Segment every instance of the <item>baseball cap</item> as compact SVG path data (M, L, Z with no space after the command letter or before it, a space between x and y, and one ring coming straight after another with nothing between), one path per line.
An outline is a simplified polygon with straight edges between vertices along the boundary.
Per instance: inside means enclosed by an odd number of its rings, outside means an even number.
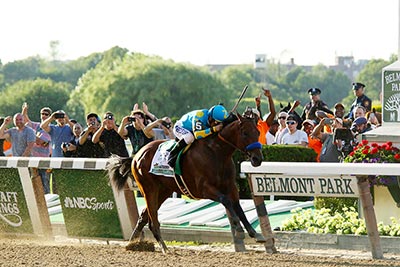
M352 125L356 125L358 126L364 124L365 124L367 123L367 119L364 117L360 117L356 118L353 122Z
M92 117L95 117L98 121L99 119L99 118L97 114L95 113L89 113L86 117L86 119L88 119Z
M308 119L307 119L303 121L302 125L309 124L315 126L315 121Z
M336 103L334 106L334 108L341 107L344 109L345 108L343 104L341 103Z

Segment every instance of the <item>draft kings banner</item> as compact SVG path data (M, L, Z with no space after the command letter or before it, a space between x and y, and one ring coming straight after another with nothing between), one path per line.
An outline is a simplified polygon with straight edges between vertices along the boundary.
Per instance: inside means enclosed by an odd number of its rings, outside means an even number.
M0 233L25 234L34 234L33 228L26 201L18 171L18 169L14 168L10 169L0 168Z
M327 177L321 176L305 176L295 175L297 176L266 174L251 174L251 178L254 195L262 196L265 195L290 196L314 196L337 197L352 197L357 198L359 194L356 177L348 176Z
M63 215L68 236L79 237L86 237L109 238L123 239L123 235L115 201L112 189L103 170L77 170L53 169L53 173L61 203Z

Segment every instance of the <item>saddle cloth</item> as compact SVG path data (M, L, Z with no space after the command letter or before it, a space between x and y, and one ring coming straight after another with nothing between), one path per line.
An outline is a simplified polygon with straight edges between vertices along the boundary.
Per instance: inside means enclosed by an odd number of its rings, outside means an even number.
M169 150L175 145L175 141L173 140L169 140L165 142L164 142L159 145L157 150L153 157L151 165L150 172L156 175L160 175L170 177L174 177L174 170L168 164Z

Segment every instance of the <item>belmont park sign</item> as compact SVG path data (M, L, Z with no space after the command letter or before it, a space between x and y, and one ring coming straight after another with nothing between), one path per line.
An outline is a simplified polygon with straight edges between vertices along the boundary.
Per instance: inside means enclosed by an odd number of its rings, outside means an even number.
M284 175L262 174L251 174L251 178L254 195L277 195L286 196L290 195L301 196L315 196L338 197L358 197L359 194L356 177L352 176L318 176Z

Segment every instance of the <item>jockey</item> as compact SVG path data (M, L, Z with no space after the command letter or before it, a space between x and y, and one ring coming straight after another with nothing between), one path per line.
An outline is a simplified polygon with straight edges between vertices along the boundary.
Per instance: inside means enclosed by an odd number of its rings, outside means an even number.
M212 134L221 130L223 126L222 122L228 118L228 113L225 107L221 105L216 105L207 110L208 109L195 110L188 113L184 115L175 123L174 128L174 133L177 139L179 140L170 152L169 156L168 163L173 169L178 155L181 150L196 139L204 138Z

